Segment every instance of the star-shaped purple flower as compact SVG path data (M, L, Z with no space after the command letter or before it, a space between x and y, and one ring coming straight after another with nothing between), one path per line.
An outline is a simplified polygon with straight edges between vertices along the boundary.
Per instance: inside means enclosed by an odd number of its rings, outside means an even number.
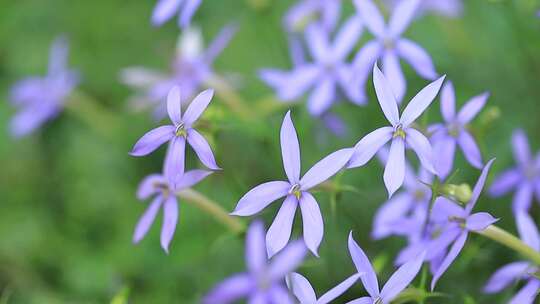
M192 17L200 5L203 0L158 0L158 1L153 11L152 18L152 24L155 26L160 26L169 20L177 14L179 14L178 25L183 28L189 26L191 21Z
M56 117L62 110L67 98L79 82L79 76L77 72L68 68L67 64L69 49L66 38L60 37L54 40L50 50L48 72L46 76L42 77L30 77L20 81L13 86L10 93L10 99L13 105L19 109L18 113L14 116L10 122L10 133L15 137L21 137L27 135L44 124L46 122Z
M432 102L438 93L445 76L441 77L424 88L410 101L400 116L397 103L387 79L375 64L373 68L373 81L378 101L385 116L392 125L377 129L364 137L355 145L355 151L348 165L349 168L363 166L373 157L376 152L388 142L391 141L390 151L384 172L384 181L390 197L403 184L405 176L405 147L413 148L423 167L431 173L436 174L433 164L432 148L427 138L420 132L412 127L412 123L419 117Z
M393 12L387 26L385 25L383 17L374 3L370 0L354 0L355 4L360 16L369 30L375 37L375 39L366 43L358 53L353 61L353 65L356 69L356 80L360 82L356 85L362 89L365 85L370 71L374 63L380 58L382 58L382 64L385 75L390 81L393 94L398 103L401 103L406 91L406 81L399 62L400 57L407 61L420 76L431 81L436 78L437 74L429 54L421 47L412 41L400 36L407 28L417 10L420 0L406 0L400 1ZM365 95L364 88L360 94Z
M211 171L199 170L192 170L178 177L176 181L172 184L165 176L158 174L153 174L146 177L141 183L138 189L137 198L141 200L145 200L153 196L153 200L139 220L136 226L133 237L133 242L137 243L141 241L147 233L155 219L159 210L163 207L163 221L160 238L161 246L165 252L169 253L169 245L173 237L176 227L178 219L178 201L176 197L176 192L193 186L205 178L212 173Z
M484 187L489 170L494 160L493 158L485 166L473 190L471 198L464 209L455 203L443 197L438 197L434 205L433 210L432 217L434 221L444 223L444 227L438 241L430 245L431 255L437 255L434 252L444 251L446 247L452 244L446 256L434 274L431 284L431 289L433 290L437 282L451 264L456 258L462 249L470 231L481 231L498 220L486 212L471 213Z
M244 195L239 201L232 215L247 216L256 214L276 200L285 197L284 201L266 235L266 245L268 249L268 255L272 256L283 248L288 243L291 233L294 217L299 204L303 221L303 234L306 245L313 254L318 256L317 250L322 240L324 232L324 225L320 210L317 202L309 190L330 178L343 168L350 158L353 151L351 148L339 150L330 154L317 163L300 178L300 151L298 139L289 111L284 118L280 135L283 164L288 181L275 181L267 182L257 186Z
M520 280L525 280L526 283L520 290L508 303L511 304L533 304L535 299L538 295L538 290L540 290L540 280L533 275L540 270L536 265L527 261L520 261L508 264L502 267L495 272L484 287L484 292L489 293L496 293ZM524 243L525 243L535 250L540 252L540 236L533 220L526 212L519 212L516 216L517 225L519 234Z
M284 286L285 276L294 270L302 261L306 254L306 250L302 241L296 241L292 242L279 254L269 261L267 259L264 237L264 228L261 222L257 221L249 227L246 237L246 256L247 272L234 275L225 280L216 286L203 300L203 304L223 304L232 303L242 298L247 298L249 303L268 304L294 304L293 300L289 296L287 290Z
M536 193L536 197L540 202L540 152L533 158L531 154L529 144L526 136L523 130L519 129L512 134L512 147L514 156L517 166L505 171L498 176L492 184L489 190L490 195L494 197L499 197L514 189L516 190L513 199L513 209L515 213L529 210L532 202L534 193Z
M290 32L297 32L301 31L312 22L317 22L326 30L330 32L335 28L339 20L341 7L341 0L300 0L288 10L283 20L285 28Z
M293 70L287 72L274 69L265 69L261 71L260 78L275 90L279 98L284 101L292 101L298 99L307 91L314 88L308 98L308 111L315 116L319 116L326 112L336 99L338 88L355 104L365 104L365 97L358 94L358 89L351 85L351 80L352 67L346 62L347 56L351 51L358 40L362 29L362 24L358 17L354 16L349 19L339 31L332 44L329 40L329 33L319 25L313 24L306 31L307 44L314 61L309 63L298 63Z
M180 89L175 86L169 93L167 100L167 109L172 125L161 126L150 131L140 138L134 146L130 154L134 156L144 156L149 154L166 142L170 142L165 162L165 175L172 181L184 172L185 150L186 141L191 146L203 164L212 170L216 170L220 169L217 165L210 146L206 140L193 126L209 104L213 96L213 90L208 90L204 91L197 96L188 107L182 116L181 107Z
M453 167L456 145L459 145L465 157L470 164L476 168L481 168L483 164L480 150L473 137L467 129L467 125L483 108L490 93L484 93L470 99L461 109L456 115L455 108L455 94L453 84L447 80L441 91L441 111L444 123L437 124L430 126L429 130L433 133L432 140L434 152L438 157L435 166L441 178L447 177Z
M287 276L287 285L289 289L295 296L301 304L326 304L331 302L341 295L346 291L359 279L361 275L357 273L351 276L333 288L328 291L324 294L318 299L315 292L313 288L309 282L305 277L298 273L293 273Z
M354 240L351 232L349 236L349 252L358 271L361 275L361 280L365 289L368 293L370 297L363 297L349 302L346 304L388 304L408 286L416 276L420 270L424 260L425 253L422 253L410 261L398 268L388 280L380 291L377 277L372 265L365 253Z

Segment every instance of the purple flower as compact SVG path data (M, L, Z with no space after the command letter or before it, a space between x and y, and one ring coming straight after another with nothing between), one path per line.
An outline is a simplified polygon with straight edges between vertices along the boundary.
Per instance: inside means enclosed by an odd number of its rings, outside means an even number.
M408 286L417 275L424 261L425 253L422 253L410 261L398 268L383 287L380 291L378 280L375 272L367 256L354 240L351 232L349 236L349 252L358 271L361 275L361 279L364 287L368 293L370 297L364 297L348 302L348 304L388 304Z
M338 86L347 96L351 101L357 104L365 104L365 97L358 94L358 89L351 85L351 66L345 60L359 38L362 28L362 24L358 17L351 17L339 31L333 43L329 42L328 32L318 25L311 25L306 31L306 38L309 49L314 61L310 63L298 63L293 70L288 72L272 69L265 69L260 72L261 79L274 89L281 100L290 101L297 99L309 90L314 88L308 98L308 111L315 116L319 116L328 110L336 99Z
M256 214L276 200L285 197L284 201L266 235L266 245L268 249L268 255L272 256L283 248L288 243L291 233L293 222L298 205L300 206L303 222L303 234L305 244L314 255L318 256L317 251L324 234L323 219L317 202L309 190L330 178L343 168L350 158L353 151L352 149L342 149L330 154L317 163L300 178L301 165L299 144L296 131L290 116L290 110L284 118L280 135L283 164L288 181L275 181L267 182L257 186L244 195L239 201L232 215L247 216Z
M405 176L405 146L412 148L417 155L423 167L431 173L436 174L433 164L432 148L427 138L410 125L420 116L431 103L439 91L445 76L441 77L424 88L409 102L400 117L397 104L388 81L376 64L373 68L373 78L376 94L383 113L391 125L377 129L364 137L355 145L355 151L348 165L349 168L362 166L368 162L380 148L384 146L387 142L391 141L390 151L384 172L384 181L390 197L403 184Z
M305 247L301 241L295 241L290 243L281 253L276 255L269 263L267 259L264 237L264 228L262 223L257 221L249 227L246 237L246 256L247 272L234 275L225 280L216 286L203 300L203 304L222 304L231 303L242 298L248 298L249 303L272 304L294 304L283 284L286 275L293 271L302 261L306 253Z
M434 204L432 216L433 220L444 223L444 227L439 238L432 243L429 248L431 254L435 255L434 251L437 252L443 251L446 247L452 244L446 256L440 265L435 271L431 284L431 289L433 290L437 282L458 255L463 247L470 231L481 231L498 220L486 212L471 213L480 195L485 183L490 168L494 160L493 158L485 166L473 190L471 198L464 209L453 202L443 197L439 197Z
M489 293L496 293L513 284L520 280L525 280L526 284L521 289L508 303L511 304L533 304L540 288L540 281L533 274L538 272L539 268L535 265L527 261L521 261L508 264L502 267L495 272L484 287L484 292ZM540 251L540 235L531 217L526 212L519 212L516 216L518 231L522 240L528 245L536 251Z
M185 149L186 141L193 149L203 164L212 170L216 170L220 169L217 165L210 146L206 140L193 126L196 121L202 114L210 102L213 96L213 90L208 90L204 91L197 96L188 107L183 115L181 114L180 89L175 86L169 93L167 100L167 108L170 120L174 124L161 126L150 131L140 138L134 146L130 154L134 156L144 156L149 154L166 142L170 142L165 162L164 174L172 181L184 172Z
M160 120L166 116L166 98L169 91L175 86L179 86L182 92L182 103L186 103L192 99L201 88L209 86L209 83L219 78L214 72L212 68L212 64L215 59L227 45L236 31L236 26L226 26L218 35L205 51L203 50L202 39L202 35L198 29L191 28L184 31L178 44L178 50L175 58L172 64L172 71L170 75L142 67L132 67L124 69L121 74L122 81L127 85L134 88L138 93L131 98L131 103L136 108L141 109L151 107L155 107L155 117Z
M407 61L420 76L431 81L437 77L433 63L428 53L418 45L410 40L401 37L401 34L405 31L412 19L421 0L404 0L399 2L392 14L387 26L385 25L383 17L374 3L370 0L355 0L354 2L360 15L370 32L374 35L376 39L366 43L358 53L353 61L353 65L356 69L356 79L360 82L357 86L363 88L366 82L373 64L381 57L384 73L390 81L393 94L400 104L406 92L406 82L399 61L400 57ZM365 93L361 88L363 96Z
M62 111L67 98L79 82L79 76L77 72L69 69L67 65L69 49L66 38L61 37L54 40L50 50L48 69L47 75L42 77L30 77L20 81L13 86L10 93L10 99L13 105L19 109L18 113L13 117L10 123L10 132L13 137L21 137L27 135L44 124L46 122L54 118Z
M484 93L470 99L456 115L455 108L455 97L454 88L451 82L447 80L441 91L441 111L444 123L432 125L429 129L433 132L432 141L435 155L438 155L435 165L440 177L445 178L449 174L452 169L455 154L456 144L461 148L465 157L470 164L476 168L482 168L482 159L480 151L473 137L467 129L467 125L483 108L490 93Z
M153 11L152 18L152 24L155 26L160 26L172 18L174 15L179 14L178 25L183 28L189 26L193 15L200 5L203 0L158 0L158 1Z
M138 189L137 198L141 200L145 200L153 196L153 200L139 220L136 226L133 237L133 242L137 243L141 241L147 233L161 207L163 207L163 221L160 238L161 246L167 254L169 251L169 246L176 228L178 217L178 203L175 192L191 187L199 182L212 173L211 171L199 170L193 170L187 172L181 176L172 184L165 176L158 174L153 174L146 177L141 183Z
M490 196L497 197L504 195L512 189L516 190L513 199L513 209L515 213L523 211L528 211L531 205L533 198L533 193L536 193L536 197L540 202L540 153L537 154L535 158L532 158L527 138L523 130L519 129L513 133L512 142L513 153L517 166L505 171L498 176L492 184L489 190Z
M318 299L317 298L314 289L306 278L300 274L296 273L291 273L287 278L287 285L289 289L295 296L301 304L325 304L329 303L334 300L341 295L347 290L359 279L361 275L357 273L351 276L324 294Z
M461 0L422 0L418 9L418 14L421 14L431 12L447 17L455 18L459 17L462 13L463 9L463 4ZM403 0L388 0L384 1L389 5L392 10Z
M288 10L284 18L284 25L288 32L297 32L302 31L304 27L315 21L317 21L326 31L332 31L335 27L339 20L341 7L341 0L300 0Z

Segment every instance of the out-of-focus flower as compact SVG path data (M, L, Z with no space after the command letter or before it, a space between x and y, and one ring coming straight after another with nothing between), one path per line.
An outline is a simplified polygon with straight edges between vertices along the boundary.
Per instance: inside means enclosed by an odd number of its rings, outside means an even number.
M480 151L473 137L467 129L467 125L483 108L490 93L484 93L470 99L457 114L455 110L455 94L453 84L447 80L441 91L441 111L444 122L430 126L429 129L433 134L431 140L434 149L434 153L438 156L435 166L441 178L445 178L451 172L455 155L456 143L461 149L465 157L470 164L476 168L482 168L482 159Z
M20 81L13 86L10 93L10 99L13 105L18 108L18 111L12 119L10 123L10 131L13 137L21 137L30 133L41 126L46 122L54 118L62 111L67 98L79 82L79 73L68 68L68 57L69 49L67 40L62 36L54 40L50 50L48 69L47 75L42 77L30 77Z
M384 73L390 81L393 94L398 103L401 103L406 91L406 81L399 62L399 58L406 60L419 75L425 79L432 80L436 78L437 74L429 54L421 47L413 41L401 37L401 35L407 28L417 10L420 0L406 0L400 1L393 12L387 26L385 25L383 17L374 3L370 0L355 0L354 2L360 15L366 26L375 37L375 39L366 43L357 54L353 62L355 69L356 86L360 87L361 94L365 95L365 84L374 63L380 58L382 58L382 65Z
M173 124L169 125L161 126L150 131L138 140L130 153L133 156L144 156L149 154L165 143L169 141L169 147L167 153L164 172L167 177L172 181L184 172L185 151L186 141L191 146L203 164L212 170L216 170L220 169L217 165L210 146L206 140L198 131L193 128L193 125L202 114L209 104L213 96L213 90L206 90L199 94L188 107L183 115L181 114L180 87L174 87L169 93L167 100L167 107L169 118Z
M295 101L313 87L312 91L308 99L308 111L315 116L319 116L328 110L337 97L339 87L344 94L355 104L364 104L366 101L364 96L360 96L358 89L351 84L352 70L350 64L346 63L347 56L351 51L358 40L362 29L362 23L358 17L354 16L349 19L339 31L332 44L329 40L329 34L319 25L311 25L306 31L306 38L309 49L314 61L309 63L297 63L291 72L273 69L265 69L260 72L261 79L275 90L279 98L284 101Z
M153 174L146 177L141 183L138 189L137 196L139 200L145 200L153 196L153 200L139 220L136 226L133 237L133 242L137 243L141 241L147 233L155 219L159 210L163 207L163 221L160 238L161 246L165 252L169 253L169 245L173 237L176 227L178 219L178 201L175 193L183 189L191 187L199 182L212 173L211 171L199 170L191 170L180 176L173 182L164 176L159 174Z
M326 31L331 32L335 27L339 20L341 7L341 0L300 0L289 9L284 18L284 25L288 32L292 33L295 32L300 32L309 25L314 22L320 24Z
M286 279L287 285L289 289L295 296L301 304L325 304L329 303L334 300L341 295L347 290L359 279L361 275L357 273L351 276L324 294L318 299L317 298L314 289L306 278L300 274L296 273L291 273Z
M398 268L388 280L380 291L379 286L378 279L371 263L366 255L360 247L354 240L351 232L349 236L349 252L358 271L361 275L361 280L365 289L368 293L370 297L364 297L348 302L348 304L388 304L408 286L416 276L420 270L424 260L425 253L423 252L413 259Z
M436 201L433 207L432 219L437 222L443 223L444 227L438 239L430 245L431 254L434 255L433 251L440 252L445 250L449 245L450 248L446 256L439 266L435 271L431 284L431 289L433 290L437 282L444 273L459 254L463 247L470 231L481 231L498 220L486 212L471 213L484 187L489 170L494 160L493 158L485 166L474 188L471 199L463 209L455 203L443 197L439 197Z
M199 90L204 87L208 87L211 80L217 77L212 68L213 61L222 51L225 48L236 31L236 26L226 26L211 43L206 50L203 49L202 36L199 29L191 28L187 29L183 32L178 44L177 53L172 64L172 72L168 75L154 70L141 67L130 67L123 70L121 74L121 78L122 82L136 90L137 94L130 99L135 108L140 109L151 107L155 107L155 114L156 118L161 119L166 116L166 97L169 91L175 86L180 86L182 93L182 103L190 101Z
M418 9L418 14L430 13L431 12L444 16L452 18L456 18L462 15L463 9L463 4L461 0L422 0ZM385 0L385 3L389 6L391 10L394 10L397 5L403 0Z
M225 280L219 284L204 298L203 303L208 304L223 304L232 303L242 298L247 298L249 303L272 304L294 304L283 284L285 280L285 276L292 272L302 261L306 254L306 250L302 241L296 241L292 242L279 254L269 261L266 254L266 248L264 238L264 228L262 222L256 221L249 228L246 237L246 256L247 272L234 275Z
M190 25L192 17L200 5L203 0L158 0L152 14L152 24L155 26L160 26L169 20L177 14L179 15L178 24L180 27L184 28Z
M252 189L241 198L232 214L239 216L248 216L256 214L276 200L285 197L284 201L266 235L266 244L269 256L276 254L288 243L290 236L297 207L300 206L302 216L304 241L306 245L314 255L318 256L317 250L322 240L324 232L324 225L320 210L317 202L309 190L330 178L343 168L350 158L353 152L351 148L339 150L325 157L317 163L300 178L301 167L299 142L295 128L291 119L289 110L284 118L280 135L283 164L288 181L272 181L261 184Z
M540 280L533 275L540 270L536 265L527 261L520 261L508 264L498 269L492 276L484 287L484 292L489 293L496 293L511 285L521 280L525 280L527 282L508 303L511 304L532 304L537 296L540 289ZM536 251L540 251L540 236L533 220L526 212L519 212L516 216L517 226L520 237L525 243Z
M513 199L513 209L515 213L522 211L528 211L532 202L534 193L536 192L536 197L540 202L540 152L533 158L531 154L529 144L526 136L523 130L519 129L512 134L512 145L514 158L518 166L507 170L500 174L491 185L489 192L491 196L498 197L507 193L512 189L516 190Z
M375 64L373 68L373 81L378 101L385 116L392 125L377 129L364 137L356 144L354 153L347 167L352 168L365 165L387 142L391 141L390 151L384 172L384 181L390 197L403 184L405 176L405 146L412 148L417 155L423 167L431 173L436 174L433 164L433 158L431 145L425 136L410 125L425 111L437 95L444 80L444 76L426 86L407 105L400 117L397 103L387 79Z

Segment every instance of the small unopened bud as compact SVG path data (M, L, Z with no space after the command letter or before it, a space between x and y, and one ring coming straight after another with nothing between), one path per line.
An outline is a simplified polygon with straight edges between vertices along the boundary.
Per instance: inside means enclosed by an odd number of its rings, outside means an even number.
M459 185L452 184L448 184L444 185L441 189L441 193L445 196L452 198L456 201L461 204L466 204L471 199L472 193L471 187L467 184L464 183Z

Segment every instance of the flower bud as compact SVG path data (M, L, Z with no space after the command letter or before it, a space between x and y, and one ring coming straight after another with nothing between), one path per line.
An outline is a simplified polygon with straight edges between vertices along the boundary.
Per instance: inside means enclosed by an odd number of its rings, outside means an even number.
M444 185L441 189L441 194L445 196L449 197L453 199L457 202L461 204L465 204L471 199L472 193L471 187L467 184L464 183L459 185L452 184L448 184Z

